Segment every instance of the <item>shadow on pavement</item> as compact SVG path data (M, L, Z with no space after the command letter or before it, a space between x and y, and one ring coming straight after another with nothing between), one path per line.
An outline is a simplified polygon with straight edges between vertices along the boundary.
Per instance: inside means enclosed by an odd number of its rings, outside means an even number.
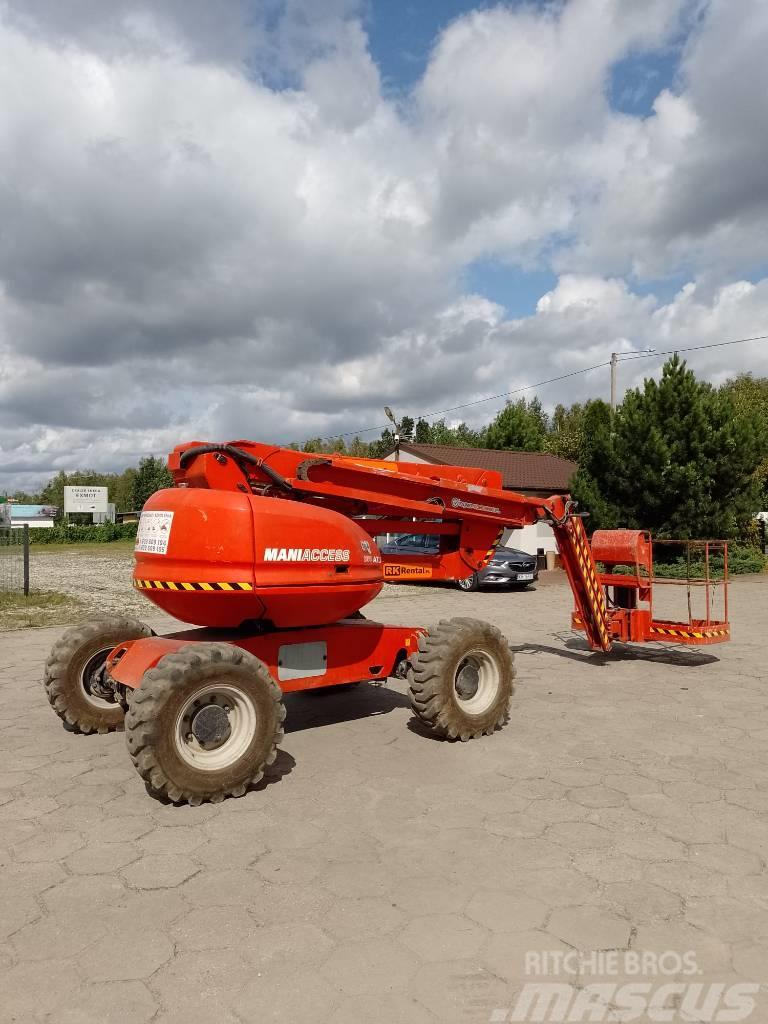
M637 646L617 643L609 654L592 651L583 639L572 637L565 638L556 634L557 638L562 641L563 647L532 643L525 643L509 646L513 653L528 654L545 653L587 664L603 667L619 661L653 662L683 668L692 668L717 663L721 660L714 655L698 649L692 649L681 645L676 647L661 647L657 644L645 646Z
M348 722L388 713L398 708L410 706L406 696L381 684L363 682L352 686L327 687L287 694L283 697L287 712L285 724L286 734L336 723Z

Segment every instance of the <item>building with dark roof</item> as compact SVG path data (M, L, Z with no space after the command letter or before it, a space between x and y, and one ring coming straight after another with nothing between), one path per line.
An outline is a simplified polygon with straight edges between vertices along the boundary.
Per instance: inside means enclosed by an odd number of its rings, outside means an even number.
M498 450L406 442L400 444L400 460L423 463L470 467L497 471L501 474L504 488L526 494L545 497L558 493L569 492L571 481L578 467L576 463L547 453ZM394 460L394 450L386 459Z
M399 451L399 461L440 465L461 466L498 471L501 475L504 489L539 497L547 497L559 493L567 493L570 489L570 483L578 468L576 463L547 453L497 450L410 442L402 442ZM535 554L539 551L557 551L554 536L549 524L543 522L507 533L503 540L503 544ZM385 459L393 461L395 456L394 449Z

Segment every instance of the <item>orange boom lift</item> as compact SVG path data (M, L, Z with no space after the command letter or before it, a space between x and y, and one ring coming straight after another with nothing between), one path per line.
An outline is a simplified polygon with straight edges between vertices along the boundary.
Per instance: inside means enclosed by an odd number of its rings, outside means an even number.
M308 454L246 440L221 444L192 442L178 446L168 460L176 486L153 494L143 509L136 546L134 586L165 612L198 628L160 637L133 619L99 620L66 632L54 647L46 665L45 684L52 706L69 724L85 732L106 732L124 723L129 753L150 789L173 800L197 803L243 794L275 758L284 719L283 693L395 677L408 678L413 713L437 736L464 740L491 733L507 721L514 671L510 647L496 628L479 620L458 617L431 627L381 624L367 619L359 611L379 593L386 580L458 580L485 567L505 530L544 520L551 524L574 598L573 626L583 631L592 650L608 652L615 641L672 640L691 645L728 640L727 612L719 622L709 617L677 624L652 618L653 561L650 537L641 531L599 531L590 545L581 519L568 496L532 497L502 490L500 473L484 470ZM438 555L382 556L373 537L391 531L439 536Z

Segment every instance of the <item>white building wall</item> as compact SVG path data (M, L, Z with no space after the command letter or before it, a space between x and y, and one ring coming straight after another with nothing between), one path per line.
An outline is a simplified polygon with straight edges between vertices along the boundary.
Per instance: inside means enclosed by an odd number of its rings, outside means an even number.
M545 553L548 551L557 552L557 544L551 526L543 521L532 525L527 525L520 529L508 531L501 542L506 546L519 549L535 556L541 548Z
M36 518L22 519L14 518L11 522L11 528L22 528L25 524L34 529L41 528L51 528L55 525L53 520L41 520Z

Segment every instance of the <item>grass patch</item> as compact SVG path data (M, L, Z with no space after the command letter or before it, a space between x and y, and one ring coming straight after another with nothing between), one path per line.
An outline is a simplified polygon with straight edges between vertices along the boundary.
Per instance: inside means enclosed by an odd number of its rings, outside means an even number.
M136 541L132 538L118 540L98 543L68 542L51 543L33 547L31 551L31 558L34 559L37 555L62 553L67 554L80 552L94 555L115 553L114 554L132 553Z
M79 601L65 594L47 591L33 592L27 598L20 594L0 592L0 631L65 624L75 621L83 614L84 607Z

